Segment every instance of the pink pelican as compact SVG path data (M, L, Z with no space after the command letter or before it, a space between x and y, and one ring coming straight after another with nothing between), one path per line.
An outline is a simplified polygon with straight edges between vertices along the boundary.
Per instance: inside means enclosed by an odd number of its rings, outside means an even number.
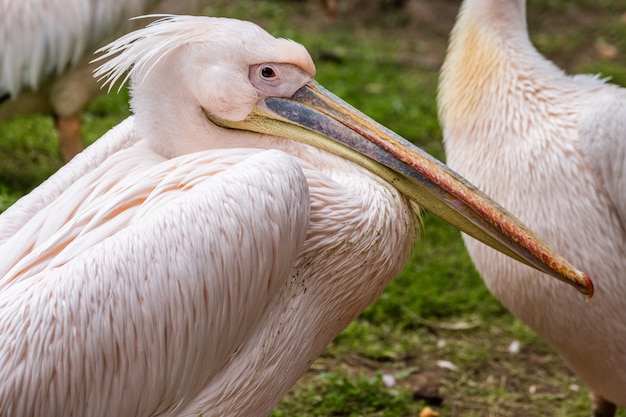
M292 41L275 38L252 23L222 18L171 16L109 44L99 75L110 85L130 71L133 116L118 125L0 217L0 416L139 416L266 416L333 338L368 305L375 300L403 264L412 245L417 225L417 204L433 210L453 224L526 263L566 281L590 295L592 282L478 191L440 163L338 99L314 81L315 67L304 47Z
M97 65L92 63L93 51L126 32L138 27L138 21L129 21L130 18L148 13L198 13L209 0L0 0L0 115L0 122L21 115L48 112L53 114L58 132L63 157L67 161L83 149L81 133L80 112L89 102L102 93L100 86L93 77L93 72Z
M597 278L597 299L583 308L573 300L557 296L558 287L529 268L521 267L466 235L465 242L477 268L490 289L506 307L547 341L591 390L595 416L613 416L617 405L626 407L626 281L622 276L626 268L626 164L626 91L595 76L583 75L569 76L541 55L530 42L526 24L525 0L465 0L452 33L448 53L442 69L439 88L440 113L448 164L514 213L560 252Z

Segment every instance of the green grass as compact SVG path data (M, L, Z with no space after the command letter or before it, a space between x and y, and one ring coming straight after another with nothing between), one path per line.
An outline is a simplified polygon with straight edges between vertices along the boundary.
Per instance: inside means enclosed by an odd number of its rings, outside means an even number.
M375 304L370 307L338 337L274 411L271 416L372 416L401 417L416 416L425 404L424 392L436 392L444 403L432 405L443 416L550 416L587 417L590 413L586 389L543 342L510 315L488 292L472 265L457 231L425 212L419 238L405 268ZM312 53L318 67L318 81L378 121L419 145L439 159L444 158L436 112L437 69L405 57L426 55L444 31L433 22L432 37L424 36L408 17L388 7L386 16L366 25L359 21L358 10L341 15L335 22L327 22L317 1L256 1L214 1L207 13L255 20L276 35L290 37L304 44ZM619 23L619 14L626 10L619 2L582 0L576 7L563 0L531 0L529 16L533 38L543 52L570 71L600 72L626 85L626 25ZM4 209L45 179L62 165L55 132L50 117L42 115L18 119L0 125L0 210ZM83 134L89 144L129 114L125 91L100 97L83 114ZM620 52L616 59L599 59L593 55L594 41L601 38L617 46ZM382 382L382 374L394 375L398 385L387 389ZM514 339L521 342L521 353L510 354L507 347ZM581 10L597 17L575 24ZM437 364L441 360L451 361L457 370L443 369ZM446 17L441 24L451 24L452 16ZM592 28L593 38L583 31Z
M361 375L350 375L342 370L321 373L317 375L307 384L303 388L284 400L281 407L274 410L271 417L321 417L332 416L359 417L389 417L413 414L418 411L412 400L412 393L405 389L387 389L382 382L382 376L379 372L373 376Z

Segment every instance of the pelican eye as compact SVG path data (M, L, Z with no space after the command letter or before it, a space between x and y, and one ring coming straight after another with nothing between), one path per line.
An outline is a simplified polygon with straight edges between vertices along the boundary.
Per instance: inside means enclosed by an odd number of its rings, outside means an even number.
M262 78L267 79L272 79L277 77L277 74L273 67L268 66L264 66L266 67L262 67L260 73Z

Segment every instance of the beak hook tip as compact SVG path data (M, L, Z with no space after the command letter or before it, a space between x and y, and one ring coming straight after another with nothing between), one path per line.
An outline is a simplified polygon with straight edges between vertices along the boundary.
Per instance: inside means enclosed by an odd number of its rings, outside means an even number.
M586 301L589 302L593 296L594 294L594 286L593 282L587 274L581 272L582 278L584 281L584 288L585 292L582 292L587 295Z

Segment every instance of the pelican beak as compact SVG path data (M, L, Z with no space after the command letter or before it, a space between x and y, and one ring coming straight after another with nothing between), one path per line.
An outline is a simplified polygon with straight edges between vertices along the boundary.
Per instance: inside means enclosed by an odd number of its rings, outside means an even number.
M586 274L576 269L518 220L463 178L431 156L354 108L315 82L311 82L298 90L292 97L271 97L261 99L248 117L244 121L232 122L206 114L212 122L223 127L251 131L294 139L331 152L354 162L373 172L390 183L407 197L460 230L501 252L519 261L572 285L589 299L593 294L593 283Z

